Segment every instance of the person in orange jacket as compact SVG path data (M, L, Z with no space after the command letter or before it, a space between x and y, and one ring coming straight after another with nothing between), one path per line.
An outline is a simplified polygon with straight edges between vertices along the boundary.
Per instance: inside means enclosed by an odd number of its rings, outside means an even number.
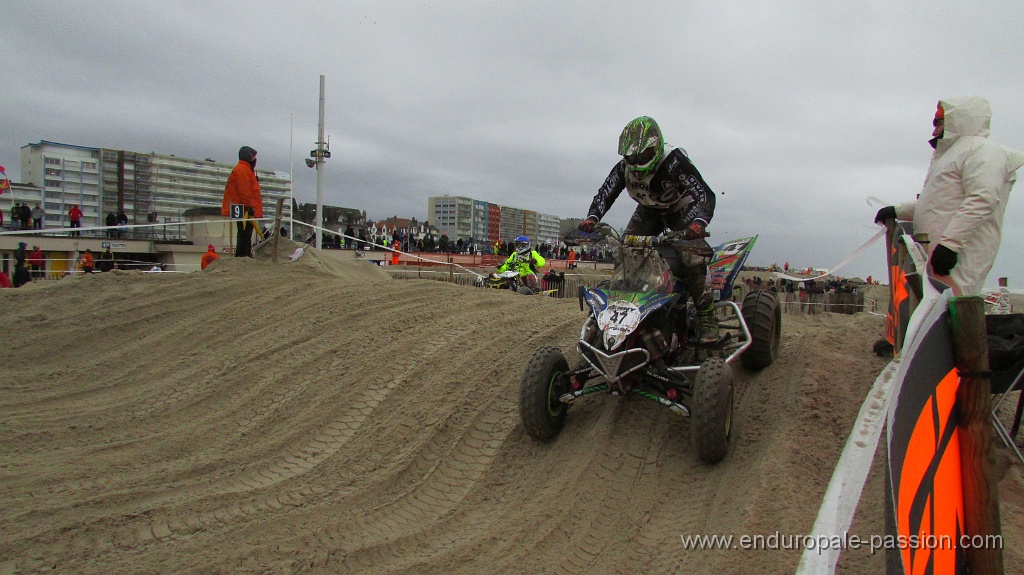
M202 256L201 265L201 269L204 270L213 262L219 259L219 256L216 252L215 246L211 243L208 247L208 251Z
M394 239L392 246L393 250L391 258L391 265L396 265L399 263L400 249L400 245L398 241Z
M249 146L242 146L238 152L239 162L233 169L226 184L222 204L222 215L230 217L230 205L235 204L243 205L244 219L237 221L237 236L235 257L252 257L252 237L254 229L253 223L250 218L263 218L262 198L258 179L255 170L257 151Z
M94 257L91 251L91 249L87 249L85 253L81 256L80 260L82 267L83 273L92 274L94 269Z

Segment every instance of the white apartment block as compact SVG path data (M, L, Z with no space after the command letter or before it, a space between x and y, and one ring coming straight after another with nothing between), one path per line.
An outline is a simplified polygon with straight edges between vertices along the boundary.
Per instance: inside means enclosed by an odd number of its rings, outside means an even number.
M186 210L198 207L219 207L222 202L224 186L235 163L220 163L211 159L197 160L156 153L141 153L42 141L21 147L21 181L42 187L45 197L46 227L68 227L67 211L76 203L83 212L82 227L105 225L105 215L123 210L130 224L180 222ZM290 174L257 169L266 217L274 216L277 198L288 198L290 194ZM285 200L283 216L290 217L291 204ZM177 228L170 232L177 239Z
M549 214L537 213L537 244L547 243L556 246L561 242L561 237L560 230L561 218Z
M41 187L45 198L45 227L68 227L67 213L76 203L83 212L82 227L101 225L100 149L87 147L44 142L21 147L21 182Z

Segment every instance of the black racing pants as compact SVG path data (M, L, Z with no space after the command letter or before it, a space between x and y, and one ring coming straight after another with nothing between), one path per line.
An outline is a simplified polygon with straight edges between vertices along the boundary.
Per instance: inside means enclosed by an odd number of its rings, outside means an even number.
M252 222L248 220L241 220L236 222L237 230L235 257L252 257L252 238L254 230Z
M703 309L715 301L712 286L707 280L709 258L697 257L676 250L669 246L656 248L673 273L690 295L698 309ZM685 222L684 214L680 212L661 212L638 205L636 210L630 219L625 230L625 235L657 235L668 229L675 231L685 230L689 222ZM679 306L686 302L680 301Z

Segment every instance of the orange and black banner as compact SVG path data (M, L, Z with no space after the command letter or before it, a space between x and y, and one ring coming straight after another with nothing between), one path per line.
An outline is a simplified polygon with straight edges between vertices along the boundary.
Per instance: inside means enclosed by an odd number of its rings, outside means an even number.
M890 301L886 321L886 340L894 346L894 353L898 354L902 346L903 341L909 322L911 311L908 276L916 273L913 263L906 255L906 250L903 244L904 224L891 221L887 223L886 237L886 252L890 291Z
M955 405L959 378L955 369L947 299L941 297L924 319L920 330L904 351L904 359L894 391L888 429L889 485L896 532L887 532L901 558L902 573L909 575L959 575L967 573L964 551L960 544L964 529L964 504L961 477L960 453Z

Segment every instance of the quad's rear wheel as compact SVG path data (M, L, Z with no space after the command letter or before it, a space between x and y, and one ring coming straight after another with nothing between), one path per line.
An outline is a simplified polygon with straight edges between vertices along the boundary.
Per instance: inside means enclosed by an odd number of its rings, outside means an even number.
M690 408L691 430L691 444L698 458L705 463L716 463L726 456L730 443L733 406L733 373L730 365L720 358L709 358L702 363L695 377L692 400Z
M760 370L769 366L778 358L781 338L782 323L781 308L777 295L769 291L758 290L750 292L744 299L741 307L742 315L750 331L752 341L751 345L741 356L741 361L744 367L751 370Z
M563 353L559 348L547 346L539 349L533 354L527 363L520 383L518 404L521 420L526 431L530 436L541 440L548 439L559 433L564 424L568 405L559 401L559 397L568 391L568 381L565 376L569 368Z
M517 291L518 294L523 295L534 295L534 291L531 287L525 286L520 286Z

